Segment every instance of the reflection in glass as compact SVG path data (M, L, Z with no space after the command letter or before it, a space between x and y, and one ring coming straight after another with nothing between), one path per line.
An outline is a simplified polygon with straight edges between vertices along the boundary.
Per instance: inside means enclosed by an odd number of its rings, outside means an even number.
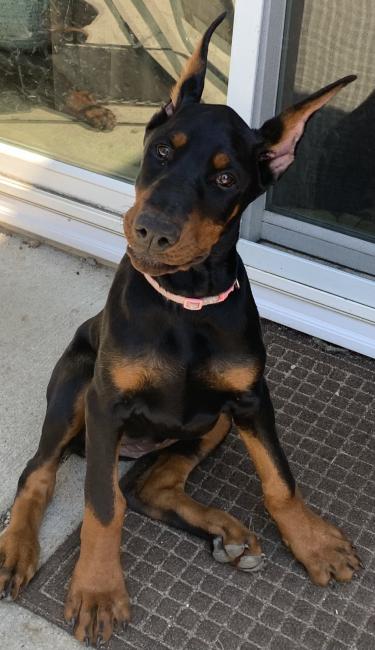
M166 101L183 65L207 26L222 10L227 10L227 18L212 38L204 100L217 103L225 102L228 76L234 1L230 0L213 0L206 4L198 0L32 0L0 0L0 140L29 148L63 161L104 173L133 180L136 175L141 155L144 126L160 104Z
M365 0L332 2L325 0L289 0L278 99L278 110L294 103L323 86L345 75L355 73L359 78L339 94L311 120L299 148L295 163L269 194L267 204L268 209L355 236L375 241L375 176L373 166L375 146L375 83L374 72L375 50L375 4Z

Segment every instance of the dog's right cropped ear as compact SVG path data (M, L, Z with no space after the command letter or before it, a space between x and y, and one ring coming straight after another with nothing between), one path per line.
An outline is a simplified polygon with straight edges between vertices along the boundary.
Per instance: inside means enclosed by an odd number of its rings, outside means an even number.
M259 162L262 174L266 178L265 184L272 183L278 179L294 161L297 144L303 135L306 124L312 115L321 108L337 93L348 84L356 79L356 75L349 75L321 89L297 104L287 109L277 116L265 122L258 132L263 142L259 152Z
M216 18L208 28L192 55L187 61L181 73L179 78L171 91L170 100L161 110L152 117L145 130L148 131L162 124L180 108L190 103L199 103L203 92L207 65L208 47L213 33L218 26L225 18L226 11Z

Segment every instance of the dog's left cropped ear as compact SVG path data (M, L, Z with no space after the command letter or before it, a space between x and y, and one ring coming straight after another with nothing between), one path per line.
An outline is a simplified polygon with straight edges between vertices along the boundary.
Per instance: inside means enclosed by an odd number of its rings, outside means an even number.
M187 61L178 80L173 88L171 92L171 102L173 106L173 111L177 110L180 106L189 103L199 103L203 92L207 65L208 47L213 33L218 26L225 18L227 12L224 12L215 19L206 31L191 57Z
M172 115L181 107L189 103L199 103L203 92L207 65L208 48L213 33L218 26L225 18L226 11L216 18L208 28L196 48L191 57L187 60L178 80L171 91L170 100L161 110L152 117L150 122L145 129L149 130L152 129L166 121Z
M356 79L356 75L350 75L331 84L316 92L297 104L287 109L279 115L265 122L258 132L263 142L260 148L259 157L261 171L268 172L269 178L265 179L265 184L277 180L294 161L296 146L303 134L307 122L311 116L343 88Z

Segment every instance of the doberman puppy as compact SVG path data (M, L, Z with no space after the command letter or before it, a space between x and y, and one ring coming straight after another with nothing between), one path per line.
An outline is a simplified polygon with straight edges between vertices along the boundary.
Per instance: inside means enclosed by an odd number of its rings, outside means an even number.
M127 500L119 485L118 460L121 455L136 457L147 453L147 463L138 459L122 486L131 503L151 517L182 526L212 538L214 559L246 571L259 570L264 559L255 535L231 514L197 503L183 491L186 480L193 468L221 443L234 423L262 482L265 505L291 552L305 567L313 583L325 586L332 579L348 582L361 564L352 546L341 531L318 516L303 501L277 437L272 404L264 377L265 355L258 315L243 264L236 251L242 210L282 174L293 161L297 143L310 116L355 77L344 77L256 129L251 129L228 106L199 104L203 89L209 39L224 14L211 25L173 90L170 102L156 114L146 128L144 158L136 184L136 202L124 217L128 249L120 264L103 311L80 326L54 370L47 391L48 406L39 447L20 478L9 525L0 539L1 557L0 592L15 598L35 573L38 560L38 529L55 485L55 475L62 452L85 432L87 467L80 555L72 576L64 617L73 625L76 639L99 645L110 638L114 624L125 624L129 618L129 602L120 561L120 537Z

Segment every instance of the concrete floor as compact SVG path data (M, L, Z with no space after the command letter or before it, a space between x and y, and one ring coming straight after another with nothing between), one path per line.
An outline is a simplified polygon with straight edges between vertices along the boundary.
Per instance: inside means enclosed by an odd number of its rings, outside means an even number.
M1 312L0 345L0 515L4 514L11 505L19 476L29 458L34 454L39 438L45 410L45 391L53 367L80 323L103 308L114 271L44 245L33 248L24 237L0 233L0 298ZM61 543L80 523L83 507L84 461L72 456L59 470L55 498L43 525L41 537L41 563L45 562ZM0 603L0 636L8 650L56 648L54 650L74 648L78 645L62 631L15 605Z

